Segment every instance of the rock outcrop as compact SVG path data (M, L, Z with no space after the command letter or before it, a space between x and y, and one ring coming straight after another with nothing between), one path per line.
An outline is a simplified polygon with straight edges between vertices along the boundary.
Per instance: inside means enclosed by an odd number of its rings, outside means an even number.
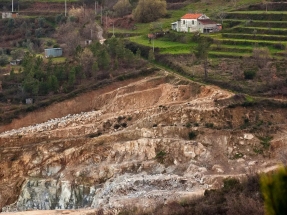
M56 104L12 122L12 124L1 128L3 132L0 136L0 205L3 211L13 211L91 208L103 208L117 213L118 209L131 205L149 209L159 203L163 203L200 194L206 189L220 187L222 178L231 176L240 177L245 174L270 168L278 164L278 147L283 148L286 137L286 111L282 109L274 110L269 114L262 114L261 110L246 107L228 108L225 104L232 95L232 93L210 86L204 86L161 72L153 76L144 78L131 82L115 83L115 87L107 87L97 91L84 94L75 99ZM262 144L262 137L272 136L267 145ZM259 121L267 126L261 127L257 124ZM28 125L28 119L35 124ZM61 108L60 113L56 112L57 108ZM45 120L49 114L51 120ZM244 118L248 114L248 123ZM19 128L24 124L28 126Z

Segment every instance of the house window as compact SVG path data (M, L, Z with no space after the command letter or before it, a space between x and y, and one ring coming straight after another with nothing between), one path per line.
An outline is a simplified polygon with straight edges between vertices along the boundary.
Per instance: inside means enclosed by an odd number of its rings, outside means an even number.
M192 25L194 25L194 20L192 20Z
M183 25L185 25L185 20L183 20Z

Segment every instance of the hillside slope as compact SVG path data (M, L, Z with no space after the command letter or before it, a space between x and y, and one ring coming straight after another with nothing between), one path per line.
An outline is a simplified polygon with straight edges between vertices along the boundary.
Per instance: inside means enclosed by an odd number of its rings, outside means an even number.
M118 86L84 94L75 99L59 103L58 107L72 109L79 106L79 101L90 101L81 103L82 113L57 116L58 118L39 124L14 130L8 130L0 135L0 175L0 200L3 211L15 211L59 209L99 208L116 213L122 208L129 205L150 209L161 203L177 200L200 194L206 189L220 187L222 177L242 177L246 173L276 168L278 161L278 147L282 152L286 138L286 109L263 109L239 107L235 108L227 107L234 99L232 94L212 86L204 86L170 75L163 71L155 75ZM262 138L272 136L268 146L262 144ZM55 107L47 107L45 111L53 116ZM30 118L38 114L32 112Z

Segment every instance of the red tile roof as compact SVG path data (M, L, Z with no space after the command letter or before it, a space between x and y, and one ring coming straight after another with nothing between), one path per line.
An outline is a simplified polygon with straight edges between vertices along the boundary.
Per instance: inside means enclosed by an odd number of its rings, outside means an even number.
M201 14L185 14L185 15L180 18L183 19L197 19L201 16L203 15Z

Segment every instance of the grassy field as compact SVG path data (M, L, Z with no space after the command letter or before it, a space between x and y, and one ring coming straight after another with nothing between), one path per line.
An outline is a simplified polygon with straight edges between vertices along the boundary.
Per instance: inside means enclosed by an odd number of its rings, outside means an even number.
M160 53L165 54L190 54L192 49L196 46L196 43L191 43L183 44L185 43L167 41L167 40L158 39L152 40L150 43L149 41L147 37L148 36L137 36L135 37L130 37L130 41L146 46L150 47L151 49L154 47L160 49Z

